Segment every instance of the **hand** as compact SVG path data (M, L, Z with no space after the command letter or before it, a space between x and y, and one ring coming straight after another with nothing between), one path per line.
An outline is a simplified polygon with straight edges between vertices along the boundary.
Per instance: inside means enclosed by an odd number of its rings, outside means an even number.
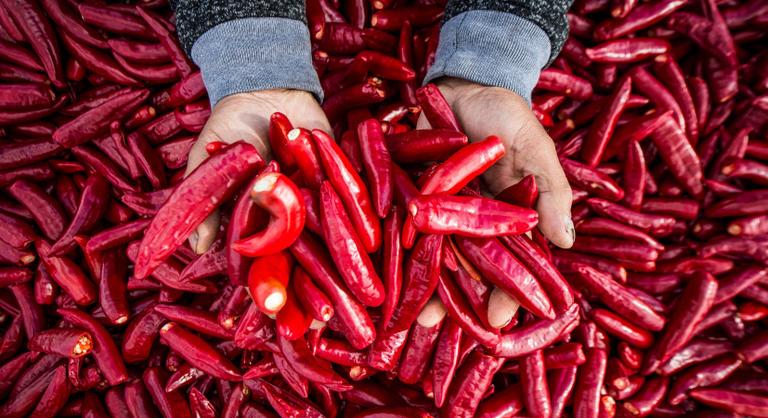
M216 141L231 143L243 140L254 145L266 161L271 159L268 137L269 117L275 112L280 112L286 115L295 125L309 129L321 129L327 132L331 131L330 125L319 104L311 93L295 90L277 89L236 94L225 97L216 104L210 117L190 152L185 175L189 174L208 157L205 147L208 143ZM215 239L219 228L219 212L214 212L199 226L189 239L191 247L199 254L206 251Z
M571 189L558 159L553 141L547 134L523 98L507 89L483 86L466 80L444 78L436 83L457 117L459 123L471 141L481 140L491 135L496 135L504 142L507 152L499 162L485 173L484 180L494 195L530 174L534 176L539 190L539 196L536 209L539 214L539 230L556 245L563 248L571 248L575 238L575 231L570 212L572 197ZM511 322L519 307L519 301L495 287L488 303L488 322L492 327L501 329ZM425 128L428 124L423 114L417 123L417 128Z
M507 147L507 153L496 165L486 172L484 178L492 193L496 194L530 174L534 176L540 193L536 209L539 214L539 229L548 239L561 248L571 248L575 238L575 232L570 213L572 198L571 189L559 162L553 142L540 124L523 98L507 89L483 86L466 80L444 78L436 83L453 110L460 124L471 141L481 140L491 135L499 136ZM424 128L429 124L422 115L418 123L418 128Z

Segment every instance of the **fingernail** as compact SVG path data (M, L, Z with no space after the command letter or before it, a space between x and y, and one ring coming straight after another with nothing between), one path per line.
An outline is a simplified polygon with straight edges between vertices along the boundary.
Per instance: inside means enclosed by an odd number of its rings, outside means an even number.
M571 217L570 216L566 216L564 220L566 234L570 237L571 244L575 243L575 229L574 224Z

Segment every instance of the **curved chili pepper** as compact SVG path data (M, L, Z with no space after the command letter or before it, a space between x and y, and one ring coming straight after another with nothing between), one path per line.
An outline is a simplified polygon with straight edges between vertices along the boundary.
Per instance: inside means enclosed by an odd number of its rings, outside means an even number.
M307 312L300 304L292 288L288 288L284 306L277 312L276 323L277 334L291 340L301 337L309 328L313 320L311 313Z
M500 139L496 136L491 136L482 141L473 143L462 148L438 166L428 175L420 189L420 195L443 194L455 194L483 172L498 161L505 154L505 148ZM405 248L412 248L416 235L410 215L406 219L403 229L403 244Z
M575 303L564 314L557 318L552 320L540 320L507 334L503 334L498 345L490 348L495 355L503 357L517 357L529 354L537 350L545 347L564 335L576 325L579 308Z
M563 157L560 161L564 171L571 184L585 190L592 195L612 201L619 201L623 199L625 194L623 189L607 175L586 165ZM585 147L583 149L586 154L585 160L593 160L592 151Z
M306 214L304 202L297 187L284 175L277 173L267 173L261 175L251 186L249 192L256 205L269 212L271 216L269 223L265 229L251 236L232 243L232 249L244 255L255 257L277 253L289 247L298 236L303 228Z
M344 326L346 339L357 349L361 349L371 344L376 339L373 323L362 305L350 295L342 283L328 255L318 242L303 232L291 247L291 252L299 263L332 301L335 315Z
M8 192L31 212L37 224L47 237L51 239L56 239L60 237L64 231L65 216L63 210L57 201L54 200L35 184L23 179L15 182L7 188Z
M231 195L240 184L262 164L262 160L253 146L240 142L230 146L220 154L211 157L188 176L173 192L150 225L139 249L138 257L136 261L135 274L136 278L144 278L174 251L202 220L210 214L221 201Z
M88 177L80 196L80 201L69 225L56 242L51 246L49 255L60 255L69 251L75 246L74 237L89 230L99 222L106 210L109 196L109 185L105 179L98 175L93 175Z
M275 334L273 325L267 316L260 311L255 304L252 304L241 318L235 331L234 342L237 347L248 349L254 349L259 347L265 342L273 338Z
M262 312L269 314L275 314L283 307L287 299L287 289L293 263L290 257L284 252L278 253L258 258L251 264L248 276L248 286L251 296L256 304Z
M146 23L166 50L172 61L179 71L182 76L185 77L193 73L193 66L186 54L183 51L177 39L171 34L163 21L153 13L141 6L136 6L136 12Z
M533 208L538 197L538 186L537 186L533 175L527 175L520 180L520 181L498 193L495 197L495 199L526 208Z
M349 161L334 141L326 133L315 129L312 133L320 158L329 181L334 187L349 214L350 219L366 251L373 252L381 245L381 231L379 222L373 209L369 192L363 181L352 167Z
M634 38L626 38L607 41L594 47L587 48L585 52L590 59L598 63L621 64L631 63L641 61L648 58L667 53L670 51L671 47L667 40L655 38L645 38L638 37Z
M56 34L47 18L37 3L24 0L14 0L6 4L6 9L42 63L46 73L55 86L62 88L65 84Z
M66 308L59 308L56 312L60 315L67 321L76 326L82 328L90 333L94 342L92 353L99 367L105 378L113 386L125 382L128 378L127 370L118 350L111 336L103 326L97 322L91 317L79 310Z

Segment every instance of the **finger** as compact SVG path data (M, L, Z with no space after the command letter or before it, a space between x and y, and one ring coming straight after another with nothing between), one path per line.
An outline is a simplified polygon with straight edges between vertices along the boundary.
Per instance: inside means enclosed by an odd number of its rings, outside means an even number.
M569 248L573 245L575 238L575 230L571 216L572 191L557 157L554 145L549 140L546 146L542 145L536 157L537 164L526 165L526 174L534 174L539 191L539 196L536 209L539 214L539 229L548 239L560 248Z
M447 312L445 307L438 297L432 297L424 307L417 318L418 324L426 328L430 328L438 324L445 316Z
M196 244L194 249L197 254L201 254L207 251L216 238L219 228L219 213L217 209L207 217L198 227L196 231L197 237Z
M494 288L489 296L488 309L488 322L490 326L497 329L501 329L507 326L512 320L517 313L520 305L518 301L513 297L509 295L500 288Z

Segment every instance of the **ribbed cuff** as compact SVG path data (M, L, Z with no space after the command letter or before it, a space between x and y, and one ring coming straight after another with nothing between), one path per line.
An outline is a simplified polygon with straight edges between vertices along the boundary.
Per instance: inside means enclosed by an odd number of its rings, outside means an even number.
M550 56L551 46L549 38L543 30L530 21L510 13L477 10L462 13L447 21L441 29L439 45L436 54L435 61L425 77L424 83L446 76L464 79L485 85L506 88L520 95L530 104L532 91Z
M268 18L245 18L228 21L212 28L199 37L192 47L191 52L192 59L200 67L212 107L223 97L237 93L282 88L309 91L322 101L323 92L316 72L312 64L309 30L303 22L291 19L270 17Z

